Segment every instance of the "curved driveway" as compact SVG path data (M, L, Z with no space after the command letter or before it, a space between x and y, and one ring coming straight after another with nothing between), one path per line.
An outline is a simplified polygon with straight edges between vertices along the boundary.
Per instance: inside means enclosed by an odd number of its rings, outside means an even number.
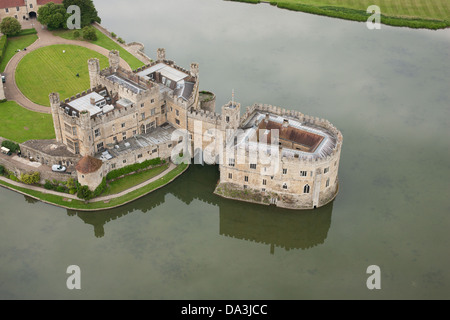
M28 47L26 51L21 51L15 54L6 66L4 74L5 74L7 81L5 84L5 94L7 100L13 100L23 107L30 110L43 113L51 113L50 108L46 106L39 105L33 102L23 95L16 84L15 77L15 72L19 63L25 55L35 50L46 46L59 44L76 45L90 49L108 57L109 50L94 44L88 42L72 40L68 40L54 35L46 29L43 29L40 23L35 20L35 27L38 33L38 40ZM131 70L130 66L121 58L120 65L123 68L127 70Z

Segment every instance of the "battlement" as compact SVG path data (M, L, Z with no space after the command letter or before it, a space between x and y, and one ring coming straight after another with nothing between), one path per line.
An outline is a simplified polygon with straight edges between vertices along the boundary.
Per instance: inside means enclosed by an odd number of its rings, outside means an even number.
M187 115L189 119L198 120L203 122L207 122L216 124L218 123L220 124L222 120L222 115L212 112L205 110L196 110L192 111L188 111Z

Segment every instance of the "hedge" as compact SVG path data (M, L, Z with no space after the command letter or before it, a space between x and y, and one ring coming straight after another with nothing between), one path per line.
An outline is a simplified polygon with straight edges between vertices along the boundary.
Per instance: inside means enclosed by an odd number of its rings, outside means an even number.
M165 163L165 161L160 159L159 157L157 158L148 160L141 162L143 163L138 163L121 168L109 172L106 177L106 180L112 180L127 174L138 171L139 170L145 169L151 166L160 165L161 163Z
M6 51L7 43L7 37L8 36L4 35L0 38L0 64L3 61L4 55Z
M10 149L11 152L16 153L18 151L20 151L20 146L12 141L6 140L4 140L1 145L3 147Z
M32 29L24 29L22 30L18 33L12 36L9 37L16 37L28 35L35 34L37 34L37 32L35 28L30 28Z

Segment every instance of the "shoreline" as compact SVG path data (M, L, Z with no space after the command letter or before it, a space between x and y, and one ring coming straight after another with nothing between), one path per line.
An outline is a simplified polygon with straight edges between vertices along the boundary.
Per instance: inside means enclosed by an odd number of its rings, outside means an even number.
M95 208L87 208L72 206L68 205L68 206L63 205L38 196L39 194L48 196L47 198L57 197L59 201L64 201L64 199L69 197L61 195L56 195L30 189L24 186L16 186L0 178L0 187L2 187L42 202L51 205L65 209L86 212L94 212L103 211L120 207L135 201L153 192L166 186L175 180L185 172L190 166L184 164L180 164L170 171L168 172L164 171L165 174L161 177L155 177L155 180L138 189L131 192L126 192L126 194L115 199L116 200L120 201L121 198L125 198L129 195L135 192L137 194L130 199L124 201L114 205L108 206L108 203L101 201L91 201L86 203L81 199L77 199L69 198L72 200L66 201L69 205L73 201L80 202L87 206L90 204L95 204L102 203L106 206ZM165 178L175 171L176 174L163 184L154 188L150 188L150 190L144 190L151 184ZM178 172L179 168L181 168L181 172Z
M364 10L360 10L351 8L334 6L323 6L307 4L285 2L281 1L242 0L227 0L225 1L239 2L253 4L269 4L278 8L323 16L351 21L362 22L366 22L371 15ZM440 30L450 28L450 21L434 19L428 19L417 17L407 17L387 15L381 14L381 24L394 27L405 27L415 29Z

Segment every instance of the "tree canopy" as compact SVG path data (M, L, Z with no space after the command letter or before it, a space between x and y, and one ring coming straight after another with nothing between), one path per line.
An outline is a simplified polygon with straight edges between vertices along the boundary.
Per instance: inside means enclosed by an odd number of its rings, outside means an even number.
M81 26L82 28L91 24L94 22L96 22L100 23L101 21L100 16L99 18L98 13L94 5L93 0L63 0L63 4L66 9L70 6L73 5L80 7L81 13Z
M55 29L66 28L66 22L69 16L66 11L65 5L58 4L52 3L54 2L50 2L43 6L38 9L38 20L41 24L45 25L50 29Z
M21 25L17 19L10 17L6 17L1 21L0 26L0 31L4 34L8 35L9 36L14 35L20 32L21 30Z

